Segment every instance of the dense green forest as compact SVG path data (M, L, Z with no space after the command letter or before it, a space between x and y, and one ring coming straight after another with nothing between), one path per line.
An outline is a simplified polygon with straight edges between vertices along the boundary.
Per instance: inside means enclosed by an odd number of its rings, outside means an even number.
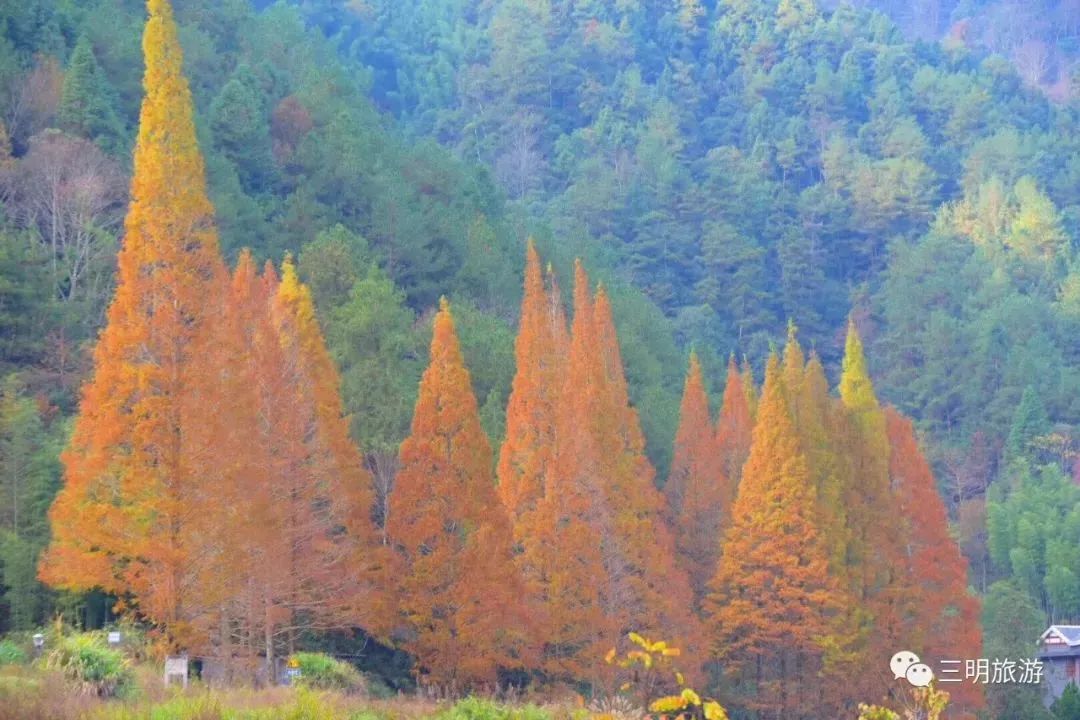
M582 256L611 293L629 384L660 483L668 474L688 349L696 348L713 398L719 399L729 354L746 357L760 378L770 346L783 340L790 319L837 379L849 315L863 333L878 393L916 420L984 609L987 653L1021 655L1048 621L1080 621L1080 117L1068 88L1078 20L1071 3L955 2L816 3L812 0L491 0L306 0L295 2L177 0L175 7L222 244L230 264L245 246L261 260L294 253L341 374L345 407L384 502L409 425L439 295L449 294L486 433L498 447L511 385L524 238L531 234L568 288L572 258ZM29 629L61 608L100 624L108 602L44 590L35 579L35 554L49 541L45 513L61 481L59 460L112 287L141 96L143 3L136 0L26 0L0 4L0 347L0 510L1 628Z
M1058 0L912 0L908 2L897 2L890 0L873 0L856 4L876 9L890 16L912 37L927 40L938 40L947 36L952 40L985 48L1010 58L1015 64L1022 79L1032 86L1040 87L1058 100L1076 97L1075 63L1080 44L1080 9L1074 3ZM834 8L837 2L824 3Z

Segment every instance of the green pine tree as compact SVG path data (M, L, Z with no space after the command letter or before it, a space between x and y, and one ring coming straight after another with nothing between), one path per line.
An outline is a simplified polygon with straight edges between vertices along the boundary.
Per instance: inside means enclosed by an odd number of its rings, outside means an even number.
M75 45L64 77L58 116L62 129L98 142L108 149L114 148L122 132L120 122L114 109L115 99L111 88L97 60L91 43L86 35L82 35Z
M213 101L210 108L210 124L214 137L214 143L235 166L244 190L249 193L265 191L273 172L269 118L264 91L258 86L258 80L252 71L245 66L240 66L225 84Z
M1065 688L1061 697L1057 699L1051 707L1051 711L1057 720L1080 720L1080 691L1075 683L1069 683Z
M1029 453L1031 441L1035 438L1048 432L1050 424L1042 401L1037 391L1032 385L1028 385L1024 390L1019 404L1016 408L1005 447L1006 460L1010 462L1021 459Z

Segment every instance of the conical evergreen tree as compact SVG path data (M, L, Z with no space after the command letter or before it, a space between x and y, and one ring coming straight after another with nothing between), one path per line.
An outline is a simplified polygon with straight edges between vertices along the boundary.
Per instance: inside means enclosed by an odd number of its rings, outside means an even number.
M602 591L610 583L601 550L606 509L601 489L597 451L587 421L597 404L596 395L600 370L594 346L594 319L587 275L579 262L575 264L574 313L563 384L556 412L556 439L552 466L545 478L544 493L521 536L528 538L520 560L536 606L543 608L542 669L550 679L572 682L582 679L598 680L603 674L605 653L618 640L618 625L602 604Z
M729 513L730 491L728 482L721 469L722 455L718 452L710 416L709 401L697 356L692 351L680 409L680 422L676 433L671 471L664 487L670 510L680 562L688 573L698 602L704 597L706 586L715 571L719 555L723 520Z
M1048 432L1050 424L1044 406L1038 393L1033 386L1027 385L1023 391L1020 402L1017 406L1013 416L1012 422L1005 446L1005 461L1010 462L1019 460L1029 454L1031 441L1035 438Z
M543 493L543 482L551 461L554 443L555 414L561 377L557 360L549 302L545 292L539 257L531 239L527 248L524 292L519 330L515 345L516 371L507 407L506 436L501 449L497 473L500 496L514 520L531 510Z
M905 644L925 657L936 658L980 657L982 653L981 612L979 601L967 591L968 564L949 532L948 517L931 469L920 449L912 422L892 408L885 411L891 449L890 476L899 514L905 575L898 579L906 601L903 614L904 625L900 634ZM950 688L951 708L972 713L984 705L982 686L975 683L957 683Z
M725 499L726 506L729 510L734 500L738 484L742 475L743 466L749 453L753 421L747 393L743 383L743 378L735 363L733 355L729 359L726 382L719 417L717 423L716 438L722 473L728 480L728 495Z
M107 143L114 142L120 132L120 122L113 107L114 97L94 54L92 45L86 35L81 35L74 48L64 77L58 114L60 125L64 130L91 139Z
M821 660L840 605L838 586L829 573L827 547L816 523L816 496L808 463L788 408L778 358L770 356L751 447L718 566L706 604L707 621L714 650L728 676L735 680L741 702L747 707L774 712L780 717L808 716L818 701L815 683L810 680L821 668Z
M191 537L184 531L191 517L180 470L180 398L184 394L194 338L208 327L209 319L220 305L219 295L226 272L219 254L212 207L206 192L204 167L194 130L191 94L182 73L182 54L168 0L148 0L150 15L143 42L146 64L142 107L124 244L119 256L117 288L95 351L93 377L84 389L71 443L63 456L65 483L51 510L53 541L41 564L41 578L57 587L82 591L96 587L131 599L142 616L172 632L192 614L182 605L190 579Z
M402 644L416 658L417 672L423 681L468 686L496 681L499 669L530 668L534 662L529 646L523 588L511 554L511 528L492 477L492 451L480 424L478 407L463 360L448 301L444 299L435 319L429 366L422 377L411 432L401 447L401 468L392 491L387 529L391 541L402 555L406 567L398 585L398 611L408 639Z

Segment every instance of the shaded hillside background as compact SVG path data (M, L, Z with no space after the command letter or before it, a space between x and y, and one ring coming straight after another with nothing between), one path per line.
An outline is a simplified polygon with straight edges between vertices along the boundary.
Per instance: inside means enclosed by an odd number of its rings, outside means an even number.
M1025 82L1042 88L1055 99L1062 100L1075 97L1077 92L1077 62L1080 51L1080 5L1070 0L913 0L907 2L864 0L852 4L876 9L890 16L913 38L935 41L947 36L953 40L984 48L1012 59ZM835 8L836 2L828 2L828 6Z
M1080 491L1070 476L1080 473L1080 266L1076 258L1080 218L1080 116L1058 79L1071 76L1075 3L873 3L896 19L848 3L830 10L810 0L308 0L296 2L177 0L176 9L224 246L231 259L247 245L261 258L297 253L340 367L355 434L385 490L411 413L433 306L441 293L451 295L488 433L498 439L509 386L524 240L532 232L568 286L570 261L580 254L611 289L631 385L660 479L666 475L688 347L696 346L716 393L729 352L748 357L759 372L770 343L782 340L789 317L836 378L846 317L852 313L869 344L873 375L883 397L917 419L972 570L972 583L994 608L1030 607L1030 624L1080 617ZM33 624L59 603L86 609L85 598L55 598L33 581L33 556L45 539L44 511L58 483L56 461L111 285L140 92L142 3L137 0L28 0L0 5L0 215L0 365L7 376L0 411L2 489L21 509L1 504L6 627ZM1046 46L1045 68L1036 74L1023 55L1033 42Z

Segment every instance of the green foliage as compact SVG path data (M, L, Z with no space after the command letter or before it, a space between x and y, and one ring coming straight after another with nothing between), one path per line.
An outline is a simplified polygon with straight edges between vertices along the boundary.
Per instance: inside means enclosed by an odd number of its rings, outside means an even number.
M80 36L73 50L64 78L58 116L61 126L68 131L99 142L106 148L118 149L121 136L121 127L114 108L115 98L107 78L99 65L90 39L85 34Z
M1034 388L1029 385L1024 390L1016 410L1006 443L1006 452L1009 459L1020 459L1031 451L1031 444L1034 439L1048 432L1049 428L1049 422L1042 402Z
M549 713L542 709L531 705L516 707L498 704L491 700L471 696L456 703L436 716L436 720L551 720Z
M1056 720L1080 720L1080 692L1075 683L1069 683L1065 688L1060 698L1055 701L1051 707L1051 711Z
M365 452L396 454L398 445L407 435L422 366L424 341L417 329L414 313L405 305L405 295L369 256L366 241L341 225L319 234L300 254L299 270L311 287L318 311L326 329L327 341L341 372L343 401L353 421L353 434Z
M25 651L21 646L10 639L4 639L0 641L0 666L22 664L26 663L27 659L27 655Z
M512 382L514 365L513 360L514 334L510 326L500 318L483 312L467 301L454 304L454 318L466 366L469 370L480 411L483 428L493 446L498 447L504 432L506 403Z
M59 671L82 692L98 696L109 697L122 694L132 688L133 676L126 660L120 652L106 646L100 636L86 633L61 637L56 640L56 645L42 660L46 668Z
M1014 466L1009 489L1002 484L995 488L988 507L988 525L990 556L996 567L1010 577L1045 611L1047 618L1070 617L1080 612L1080 488L1054 464L1035 468Z
M29 365L40 360L45 348L43 340L44 321L50 313L50 283L44 256L36 251L29 233L22 233L0 226L0 367L7 369Z
M44 621L51 604L52 594L37 579L36 565L38 555L48 538L47 509L59 486L59 423L47 428L37 402L26 394L23 384L17 376L11 374L0 383L0 497L4 498L0 507L0 610L6 611L6 618L0 621L0 627L18 630L28 630Z
M216 145L227 158L235 165L245 192L256 193L266 190L273 173L271 149L268 100L255 75L246 66L240 66L216 96L210 107L210 124Z
M1046 615L1027 592L1019 588L1013 582L1004 580L992 583L983 599L982 622L985 629L983 656L990 658L1022 658L1031 656L1034 640L1045 630L1047 623ZM1028 686L1000 685L987 687L987 702L993 717L1014 717L1023 720L1044 720L1048 717L1042 706L1040 688Z
M209 692L180 695L159 703L121 704L106 705L91 715L92 720L376 720L372 714L363 712L350 712L341 708L333 696L302 689L293 696L269 705L265 703L252 703L250 698L239 697Z
M365 683L363 677L353 666L322 653L300 652L292 655L290 660L294 660L302 675L294 681L297 686L320 690L333 690L349 693L359 693L365 691Z

